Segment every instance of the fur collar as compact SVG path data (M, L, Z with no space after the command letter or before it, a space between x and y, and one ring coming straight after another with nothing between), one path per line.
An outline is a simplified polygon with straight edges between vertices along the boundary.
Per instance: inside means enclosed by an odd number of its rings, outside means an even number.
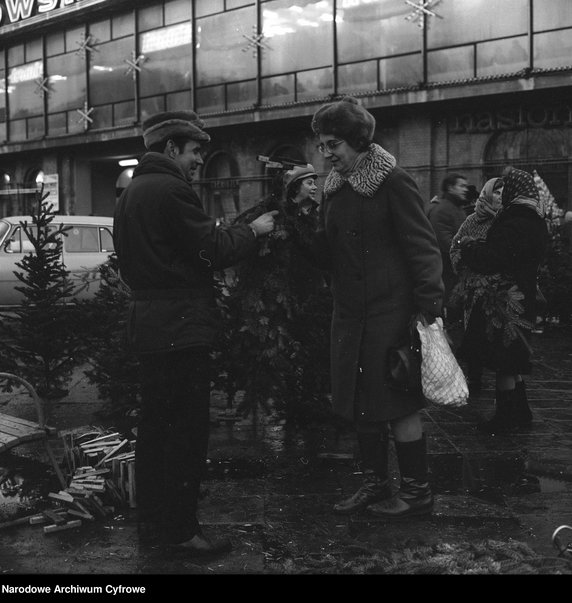
M324 187L324 192L328 196L340 190L345 182L348 182L352 189L359 194L368 197L373 197L377 191L390 174L396 165L396 159L387 151L373 142L370 146L364 159L359 165L355 171L350 174L347 178L342 176L337 172L332 170L327 177Z

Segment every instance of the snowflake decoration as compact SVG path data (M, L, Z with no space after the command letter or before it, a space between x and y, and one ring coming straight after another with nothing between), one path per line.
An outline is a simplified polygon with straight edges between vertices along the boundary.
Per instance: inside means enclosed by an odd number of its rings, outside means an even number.
M442 19L443 17L439 15L430 9L439 4L442 0L419 0L415 2L411 0L405 0L405 3L415 9L412 13L405 17L405 20L418 23L418 27L423 28L428 17L434 17Z

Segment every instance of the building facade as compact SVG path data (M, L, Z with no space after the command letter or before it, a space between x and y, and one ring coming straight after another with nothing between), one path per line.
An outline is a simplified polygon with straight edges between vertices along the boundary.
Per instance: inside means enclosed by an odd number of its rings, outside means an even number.
M357 97L377 118L376 140L396 156L400 164L412 173L426 199L434 195L447 171L461 172L478 188L508 164L539 172L562 209L571 209L572 173L569 154L572 147L572 0L0 0L0 216L27 213L36 191L43 183L59 213L112 215L117 196L130 180L130 168L118 163L136 159L144 152L139 124L153 112L194 108L204 119L212 138L197 185L209 214L229 221L268 192L270 181L262 156L312 163L322 176L328 169L310 129L311 116L322 103L349 94Z

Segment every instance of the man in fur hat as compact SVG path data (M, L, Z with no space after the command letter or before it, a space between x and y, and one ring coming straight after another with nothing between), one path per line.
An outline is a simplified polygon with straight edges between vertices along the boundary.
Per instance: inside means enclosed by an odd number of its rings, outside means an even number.
M128 321L128 338L140 362L141 405L138 425L136 455L137 517L141 542L163 544L190 555L206 556L230 550L228 539L212 540L203 534L197 519L197 507L201 478L204 472L208 445L211 355L219 319L215 305L213 271L223 269L257 253L257 238L274 230L274 212L267 212L250 223L221 228L205 212L191 184L195 172L203 164L201 145L210 139L199 116L192 111L159 113L143 122L143 138L147 151L134 171L132 182L121 195L114 215L114 240L122 278L132 290Z

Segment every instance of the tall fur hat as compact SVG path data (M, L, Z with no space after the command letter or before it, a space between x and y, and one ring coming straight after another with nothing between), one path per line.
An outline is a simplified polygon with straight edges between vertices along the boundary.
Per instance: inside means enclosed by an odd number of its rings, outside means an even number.
M373 115L358 103L357 99L348 96L339 101L326 104L319 108L314 115L312 121L312 128L315 134L331 134L347 142L351 147L360 152L366 150L373 140L376 125L376 121Z
M187 136L189 139L204 142L210 142L210 137L203 129L205 124L194 111L179 111L175 112L163 112L155 114L144 121L142 125L145 148L149 149L155 143L166 141L170 138L183 136Z

